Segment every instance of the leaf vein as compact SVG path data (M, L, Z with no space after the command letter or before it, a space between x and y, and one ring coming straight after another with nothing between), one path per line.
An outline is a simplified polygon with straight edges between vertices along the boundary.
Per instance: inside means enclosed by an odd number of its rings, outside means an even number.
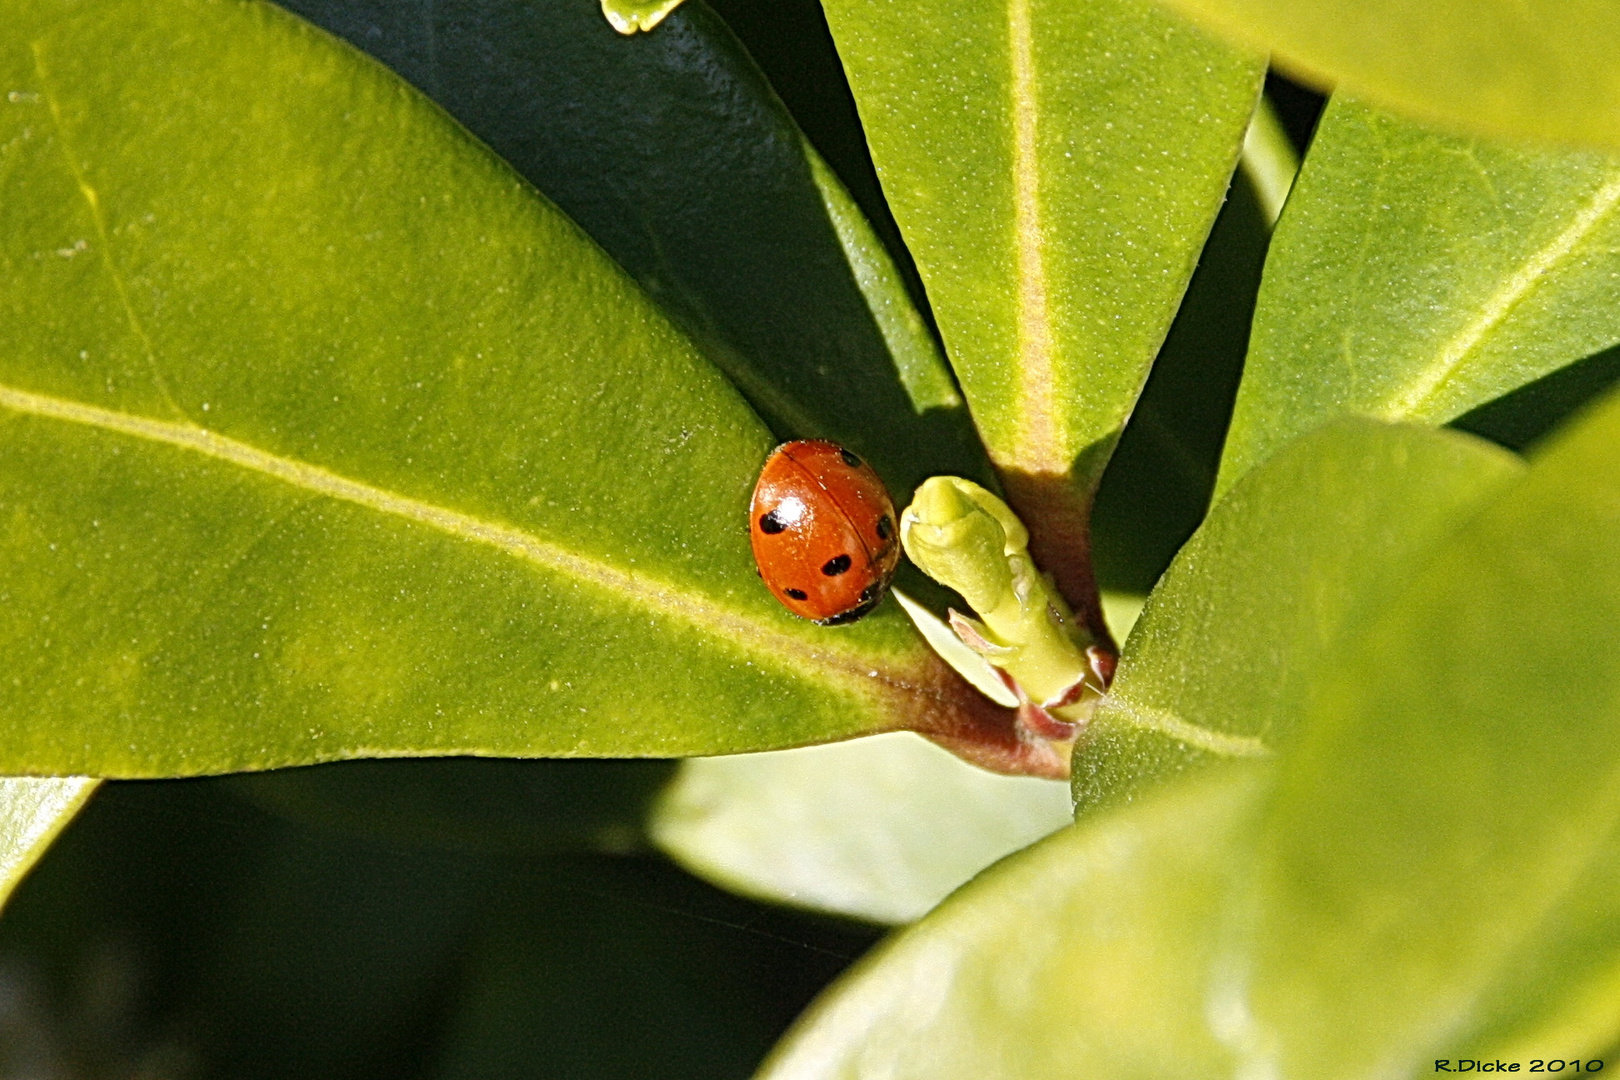
M936 698L939 693L923 683L910 681L892 671L879 670L857 655L817 646L780 632L688 590L575 553L522 530L373 486L306 462L280 456L198 426L130 414L0 385L0 407L18 413L91 427L191 451L272 478L312 494L349 503L428 527L460 539L486 545L525 562L593 585L648 608L678 616L699 629L727 639L736 647L780 665L785 658L797 657L860 688L877 685L909 695Z
M1402 392L1390 399L1378 415L1392 421L1428 417L1427 411L1448 383L1452 381L1486 340L1538 286L1542 279L1575 253L1596 228L1620 205L1620 174L1604 183L1558 235L1530 256L1484 304L1479 315L1448 340L1432 364L1426 367Z
M1010 81L1013 130L1014 230L1015 271L1017 279L1016 347L1018 359L1021 436L1018 440L1014 463L1030 472L1062 474L1068 470L1059 446L1059 416L1055 404L1053 346L1048 286L1044 258L1044 235L1040 195L1037 78L1030 7L1033 0L1008 0Z
M1272 756L1272 750L1258 738L1217 732L1186 721L1173 712L1129 701L1111 694L1105 701L1109 713L1122 716L1135 726L1164 734L1196 748L1229 757L1263 758Z
M135 309L123 275L113 260L110 235L97 191L88 181L76 155L57 98L50 88L42 42L36 41L31 44L36 77L57 134L58 146L69 172L86 203L97 237L100 261L110 278L131 330L139 342L160 395L177 416L189 418L174 397L161 368L154 345Z

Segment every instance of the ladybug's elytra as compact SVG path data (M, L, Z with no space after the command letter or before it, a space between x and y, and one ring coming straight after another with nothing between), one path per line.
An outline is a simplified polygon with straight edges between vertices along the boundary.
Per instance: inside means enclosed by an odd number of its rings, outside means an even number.
M763 467L753 495L750 513L750 539L761 578L775 597L793 613L823 625L843 625L865 616L882 600L900 558L897 521L892 502L878 475L856 455L827 440L803 440L785 443L774 450Z

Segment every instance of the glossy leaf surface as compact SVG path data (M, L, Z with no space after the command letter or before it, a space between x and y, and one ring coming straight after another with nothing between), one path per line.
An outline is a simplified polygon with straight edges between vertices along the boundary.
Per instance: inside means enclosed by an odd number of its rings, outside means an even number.
M872 3L861 0L829 0L824 5L855 93L884 190L920 271L955 371L1011 502L1032 530L1032 553L1099 639L1106 637L1087 555L1089 507L1099 476L1163 341L1227 186L1259 88L1264 65L1207 38L1146 0Z
M0 907L60 832L74 817L94 792L99 781L83 777L54 778L0 777Z
M982 1080L987 1077L1105 1076L1125 1080L1231 1076L1232 1055L1210 1032L1204 1015L1203 984L1218 941L1212 932L1232 859L1240 855L1260 776L1243 769L1162 790L1148 801L1084 821L997 865L870 957L826 993L792 1031L760 1074L761 1080L847 1080L875 1076L904 1080Z
M649 828L657 845L693 872L744 895L887 923L914 922L984 867L1072 822L1069 787L1060 781L995 775L974 767L908 733L894 733L829 745L758 754L688 760L658 803Z
M1245 926L1254 953L1235 964L1222 1007L1249 1062L1290 1076L1339 1077L1427 1073L1432 1059L1515 1042L1511 1033L1560 1032L1560 1056L1600 1051L1620 1030L1619 892L1614 889L1620 831L1620 662L1620 402L1612 398L1537 454L1527 476L1438 549L1397 601L1360 617L1317 697L1304 738L1280 770Z
M1221 490L1290 438L1342 414L1441 424L1620 340L1620 161L1591 153L1532 151L1438 133L1340 98L1326 112L1272 242L1220 478Z
M1172 773L1225 757L1266 755L1283 746L1297 726L1324 663L1354 610L1398 590L1414 563L1523 470L1515 456L1468 435L1350 419L1298 439L1248 475L1221 500L1160 581L1128 641L1114 685L1075 752L1073 778L1077 804L1083 809L1133 794Z
M1443 0L1421 4L1385 0L1165 0L1170 5L1251 48L1274 52L1280 65L1322 85L1338 87L1398 111L1458 129L1514 138L1620 148L1620 66L1610 45L1620 34L1620 10L1605 0Z
M901 5L832 0L825 7L860 106L886 193L916 258L975 419L999 466L1064 475L1086 450L1105 452L1129 411L1169 324L1227 184L1258 87L1259 66L1136 0Z
M962 715L980 701L930 657L893 606L838 634L798 622L776 607L755 579L742 523L755 470L773 441L728 383L577 228L425 100L370 62L271 7L230 3L91 3L72 10L15 0L6 6L0 71L11 90L0 109L0 252L12 281L0 304L4 580L0 640L13 676L0 685L6 769L136 776L257 768L364 754L664 755L792 744Z
M647 33L628 38L612 31L597 0L447 0L424 7L387 0L287 0L288 7L378 58L447 109L584 228L695 338L782 438L827 437L852 447L874 463L902 501L920 480L939 471L984 476L988 468L942 356L888 254L840 181L809 145L737 38L701 0L684 4Z

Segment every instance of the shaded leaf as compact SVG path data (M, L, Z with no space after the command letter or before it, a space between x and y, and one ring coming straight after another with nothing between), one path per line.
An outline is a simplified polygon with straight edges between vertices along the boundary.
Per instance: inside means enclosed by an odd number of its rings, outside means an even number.
M984 867L1073 821L1068 786L1059 781L994 775L969 765L905 732L829 745L759 754L689 760L660 800L649 827L657 844L691 871L735 891L765 899L888 923L913 922Z
M17 1069L30 1059L48 1075L235 1077L326 1076L365 1080L402 1076L491 875L463 855L365 843L280 822L232 797L220 781L109 782L29 876L0 924L0 975L9 1005L0 1018L0 1062Z
M0 907L18 884L96 790L99 781L85 777L45 778L0 778Z
M1101 588L1146 595L1204 516L1214 484L1226 430L1239 381L1269 236L1265 215L1245 170L1236 174L1175 319L1098 488L1092 523L1094 565Z
M660 761L449 759L361 760L233 776L224 781L238 794L276 814L301 823L359 836L462 850L527 853L581 850L628 852L645 847L644 820L652 800L674 774L675 763Z
M0 304L0 397L1 645L13 676L0 687L6 769L125 776L212 772L361 756L452 754L656 756L780 746L908 725L974 741L983 722L1006 763L1018 750L972 692L925 650L896 606L834 634L788 617L756 582L743 524L754 473L773 441L730 386L579 230L431 105L373 64L272 8L188 2L155 5L106 0L74 9L10 0L0 66L10 94L0 109L0 253L12 282Z
M1612 348L1561 368L1501 397L1485 403L1457 418L1450 426L1487 438L1511 449L1522 451L1548 434L1580 409L1604 394L1620 380L1620 348Z
M1230 177L1263 74L1260 62L1217 45L1145 1L873 4L854 0L828 0L825 4L889 200L922 275L949 354L981 434L1015 505L1037 536L1031 550L1102 635L1084 551L1089 497L1168 328Z
M801 129L841 179L895 259L910 294L932 327L921 281L883 194L854 100L820 0L706 0L739 37Z
M561 860L514 872L497 894L471 948L437 1054L424 1075L449 1080L526 1080L539 1074L590 1080L655 1076L672 1080L743 1080L817 988L846 966L876 935L870 928L768 909L717 893L667 866L630 860Z
M441 104L572 217L650 292L742 390L780 437L828 437L854 448L872 461L902 500L928 474L961 470L981 477L988 469L944 360L885 249L836 176L809 145L745 50L714 12L696 0L667 15L654 32L628 38L611 30L597 0L444 0L424 7L387 0L287 0L288 7L379 58Z
M1288 742L1344 626L1357 609L1393 593L1434 546L1522 472L1515 456L1462 434L1348 419L1301 438L1249 473L1218 504L1160 581L1128 642L1112 690L1099 707L1074 756L1073 781L1077 806L1086 808L1135 795L1164 776L1225 757L1265 755Z
M1433 132L1341 98L1326 111L1272 243L1219 483L1220 490L1293 436L1343 414L1441 424L1620 340L1620 162L1594 154L1536 152Z
M1457 129L1510 137L1620 148L1620 66L1610 45L1620 34L1620 10L1602 0L1442 0L1417 5L1390 0L1166 0L1172 6L1250 48L1273 52L1279 64L1320 85L1337 87L1391 109Z
M1536 455L1527 476L1437 550L1397 601L1360 615L1348 644L1328 670L1304 737L1279 772L1243 926L1248 955L1234 958L1217 1004L1249 1066L1305 1078L1427 1073L1433 1058L1456 1057L1465 1048L1508 1049L1518 1036L1558 1033L1558 1046L1540 1046L1536 1056L1598 1052L1620 1032L1620 892L1613 888L1620 862L1620 648L1620 401L1611 398Z
M1208 1030L1201 990L1218 942L1211 930L1235 855L1240 854L1263 768L1252 767L1161 790L1143 803L1081 822L1000 863L873 954L824 994L767 1061L760 1080L824 1080L881 1076L897 1080L983 1080L988 1077L1105 1076L1124 1080L1231 1075L1231 1055Z

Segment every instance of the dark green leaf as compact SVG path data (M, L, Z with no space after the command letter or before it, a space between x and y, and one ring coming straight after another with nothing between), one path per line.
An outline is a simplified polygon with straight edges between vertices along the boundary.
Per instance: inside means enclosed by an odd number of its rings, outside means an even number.
M364 760L240 775L226 781L238 794L279 815L298 822L355 835L464 850L535 853L562 850L635 851L645 846L644 822L650 803L675 772L674 762L573 760L526 761L464 758L384 761Z
M850 962L876 936L871 929L767 909L713 891L668 866L631 861L579 860L514 873L497 895L472 947L435 1062L426 1074L439 1080L521 1080L548 1075L577 1080L725 1080L745 1078L816 989Z

